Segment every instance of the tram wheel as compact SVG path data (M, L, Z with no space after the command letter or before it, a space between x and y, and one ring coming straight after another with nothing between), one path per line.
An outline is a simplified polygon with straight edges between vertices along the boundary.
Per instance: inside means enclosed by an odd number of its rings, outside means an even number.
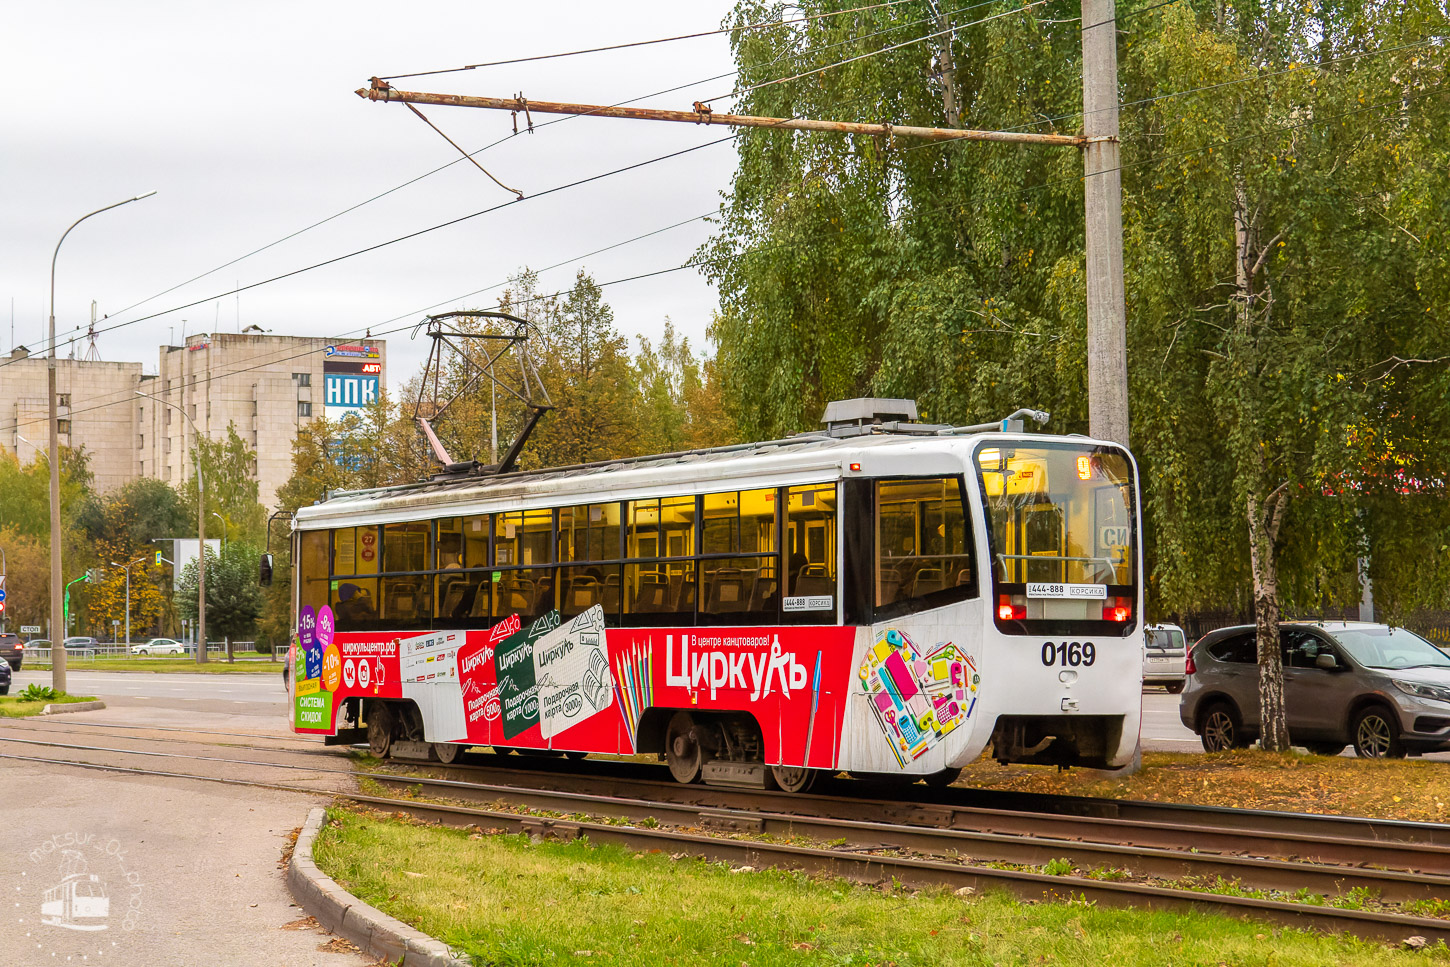
M693 719L687 712L679 711L674 714L668 724L666 735L666 759L672 775L680 783L689 784L699 781L706 756L698 740Z
M395 728L395 718L388 705L380 702L372 702L367 709L369 752L379 759L389 758L393 735Z
M948 768L925 776L924 781L930 787L936 789L946 788L958 780L962 773L962 768Z
M818 770L803 767L783 766L770 766L770 772L772 777L781 790L793 793L800 793L808 791L813 784L818 774Z
M459 744L444 742L432 743L432 749L438 761L445 765L451 765L458 759L462 752L464 747Z

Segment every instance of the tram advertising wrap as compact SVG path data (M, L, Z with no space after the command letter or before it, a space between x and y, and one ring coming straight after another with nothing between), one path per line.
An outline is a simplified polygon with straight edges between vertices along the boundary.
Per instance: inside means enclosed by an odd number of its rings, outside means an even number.
M846 627L607 629L598 606L568 621L554 611L525 626L516 615L485 631L431 633L383 640L364 634L298 634L304 645L297 661L296 730L333 734L338 710L346 698L412 699L421 711L429 740L633 755L642 713L653 706L730 711L749 709L759 720L780 723L764 737L766 761L818 768L839 768L848 705L861 716L857 731L876 740L860 751L862 766L904 768L954 735L964 740L975 712L981 680L974 657L950 641L921 647L907 632L890 627L870 636L854 659L859 629Z

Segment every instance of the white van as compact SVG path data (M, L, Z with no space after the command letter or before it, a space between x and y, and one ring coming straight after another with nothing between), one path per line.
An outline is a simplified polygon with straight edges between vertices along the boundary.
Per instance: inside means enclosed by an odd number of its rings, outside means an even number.
M1147 626L1145 633L1145 644L1143 660L1143 685L1163 685L1169 694L1177 694L1183 691L1186 680L1186 666L1187 647L1185 635L1181 627L1170 624Z

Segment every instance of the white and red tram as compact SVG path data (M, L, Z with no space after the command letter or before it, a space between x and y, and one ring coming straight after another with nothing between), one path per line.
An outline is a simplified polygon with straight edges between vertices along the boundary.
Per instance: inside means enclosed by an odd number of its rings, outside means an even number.
M298 622L290 712L294 730L353 742L365 733L376 753L452 760L464 746L577 753L661 753L678 779L804 787L822 771L949 779L988 746L999 761L1117 767L1133 756L1140 720L1142 585L1136 466L1127 450L1105 441L1002 430L867 420L781 441L506 475L461 474L398 487L336 494L295 514L293 592Z

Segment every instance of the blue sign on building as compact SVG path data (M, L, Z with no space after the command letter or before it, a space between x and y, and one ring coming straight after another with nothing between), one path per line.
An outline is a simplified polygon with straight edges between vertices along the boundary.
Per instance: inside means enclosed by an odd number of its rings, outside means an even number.
M348 412L363 408L375 401L378 395L379 375L340 373L325 373L324 413L329 420L339 418Z

